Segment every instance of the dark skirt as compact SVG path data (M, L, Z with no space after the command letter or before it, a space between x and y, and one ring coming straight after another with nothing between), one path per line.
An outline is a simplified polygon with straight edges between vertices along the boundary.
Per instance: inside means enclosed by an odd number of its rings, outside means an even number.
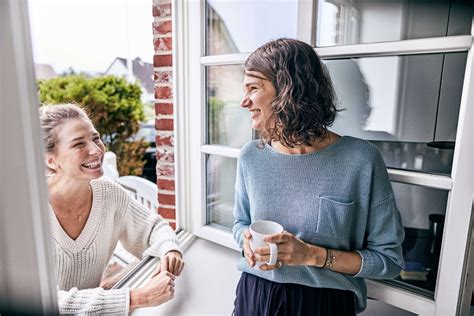
M236 290L236 298L234 304L234 316L267 316L286 315L290 316L305 315L325 316L350 315L355 315L355 297L353 292L344 290L325 288L317 288L296 284L285 284L273 282L244 272L241 277Z

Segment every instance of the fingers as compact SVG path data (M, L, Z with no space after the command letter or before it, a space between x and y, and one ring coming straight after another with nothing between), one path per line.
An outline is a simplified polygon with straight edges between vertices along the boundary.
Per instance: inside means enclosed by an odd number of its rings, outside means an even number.
M171 259L170 260L169 267L169 271L173 273L174 275L179 276L181 273L184 267L184 261L180 258L175 257Z
M177 269L177 271L175 275L178 276L181 274L184 268L185 262L181 260L179 263L179 265Z
M175 282L174 284L175 277L173 274L168 271L165 271L159 274L159 275L162 279L160 283L164 286L161 288L163 289L160 295L163 301L161 302L165 302L170 300L174 298L175 292Z
M269 265L265 263L260 266L260 269L264 271L268 271L275 270L281 268L282 264L281 261L276 261L278 262L274 265Z
M175 276L169 272L168 273L167 277L169 277L167 285L165 289L165 294L167 294L168 298L168 300L173 298L175 293L175 286L174 279L175 281Z
M160 272L156 277L159 278L170 278L171 280L175 280L176 276L170 272L168 271L164 271Z
M170 251L162 258L161 263L161 270L165 272L165 270L170 272L176 276L180 275L184 268L184 261L182 258L180 253L175 251Z
M250 247L250 243L251 235L248 231L245 231L244 234L243 246L242 248L244 252L244 256L246 259L250 267L253 267L255 264L255 257L253 252Z
M263 240L264 242L275 243L281 243L288 242L293 235L291 233L284 231L281 233L270 235L264 236Z

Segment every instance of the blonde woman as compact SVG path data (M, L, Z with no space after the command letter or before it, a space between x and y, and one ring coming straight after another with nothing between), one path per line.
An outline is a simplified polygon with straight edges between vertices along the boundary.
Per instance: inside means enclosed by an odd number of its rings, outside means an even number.
M126 314L134 308L160 305L174 297L174 280L182 271L184 264L176 236L165 220L158 215L148 211L133 199L118 185L103 178L102 166L105 148L98 133L84 110L74 104L47 106L40 107L40 120L45 151L45 161L49 174L47 181L49 191L52 234L54 249L55 268L59 290L58 295L60 313L65 314L103 313ZM139 258L145 255L161 257L161 263L150 281L139 289L121 289L105 290L99 287L103 272L119 240L127 250Z

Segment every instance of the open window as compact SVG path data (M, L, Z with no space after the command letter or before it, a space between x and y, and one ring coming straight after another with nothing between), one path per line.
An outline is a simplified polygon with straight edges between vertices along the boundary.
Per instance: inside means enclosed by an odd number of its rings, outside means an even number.
M470 287L466 285L467 259L470 247L472 186L471 150L472 138L473 66L472 54L473 4L467 1L347 1L343 0L278 2L261 10L258 4L208 0L199 2L191 1L177 7L177 22L182 21L181 13L189 17L186 36L178 37L178 44L186 53L178 53L178 76L186 71L187 78L178 80L178 119L187 131L179 139L186 164L181 179L187 191L182 201L193 217L193 232L198 236L231 248L237 248L231 235L236 159L243 144L256 137L250 126L250 116L239 107L242 87L243 64L248 54L266 41L280 37L294 37L311 44L322 58L330 73L342 108L347 109L340 114L332 128L337 133L367 139L379 148L386 163L407 236L403 245L407 271L393 281L368 281L369 296L414 313L430 315L445 315L467 310L470 304ZM233 20L245 15L245 23L236 24Z

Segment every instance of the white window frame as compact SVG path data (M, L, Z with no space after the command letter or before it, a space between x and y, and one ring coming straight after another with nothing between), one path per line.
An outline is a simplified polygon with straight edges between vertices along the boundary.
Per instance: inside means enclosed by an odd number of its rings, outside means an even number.
M50 232L44 164L38 116L39 105L36 91L27 1L23 0L0 0L0 47L0 118L1 122L0 143L1 158L0 189L0 314L5 307L10 313L22 311L31 313L58 314L56 278L54 270Z
M459 116L451 177L398 170L388 168L389 177L393 181L449 191L440 261L434 300L415 293L380 282L367 281L369 296L403 309L422 315L453 315L466 306L461 306L467 264L464 259L469 248L471 223L471 207L473 191L473 174L471 164L474 144L473 127L474 79L473 42L474 18L470 35L419 39L316 48L319 55L323 58L396 56L429 53L468 52ZM177 141L176 155L177 159L177 205L179 217L179 226L192 231L194 235L234 249L239 250L230 232L213 225L206 225L206 175L205 154L215 154L223 157L236 158L240 149L223 146L206 144L205 89L205 66L243 64L249 53L223 55L205 56L205 1L188 0L183 2L174 0L175 22L174 30L184 30L175 34L177 39L173 46L175 57L175 96L176 112L175 116ZM313 32L304 31L304 23L314 26L316 14L312 6L313 1L300 1L300 12L307 12L298 23L298 38L314 44L315 27L311 27Z

